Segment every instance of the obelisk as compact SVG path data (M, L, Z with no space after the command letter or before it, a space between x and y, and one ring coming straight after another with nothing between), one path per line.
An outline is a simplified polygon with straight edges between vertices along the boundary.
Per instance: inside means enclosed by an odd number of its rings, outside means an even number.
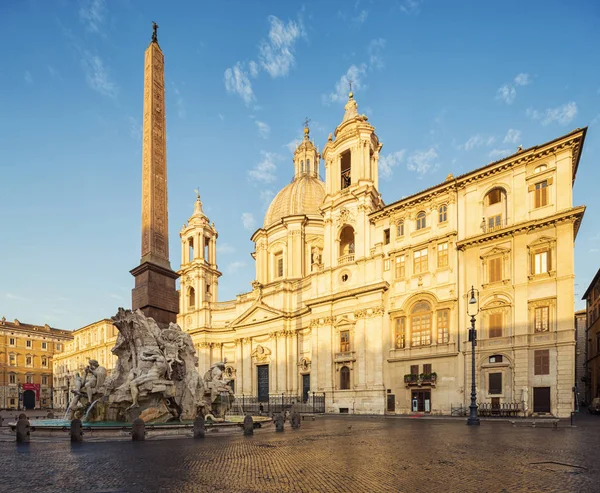
M154 22L152 39L145 53L144 85L142 170L142 240L140 265L129 272L135 277L135 287L132 291L132 310L141 309L145 315L154 318L159 325L166 326L170 322L176 322L176 316L179 310L179 300L175 282L179 275L171 269L169 258L166 141L166 129L164 75L164 57L157 40L157 26Z

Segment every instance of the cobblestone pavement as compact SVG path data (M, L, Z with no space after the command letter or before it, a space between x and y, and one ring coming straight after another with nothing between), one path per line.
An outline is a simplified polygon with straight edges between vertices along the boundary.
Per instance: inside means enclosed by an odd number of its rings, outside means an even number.
M481 427L467 427L463 421L356 417L319 417L314 421L303 421L301 430L292 430L286 425L285 433L275 433L272 428L258 430L254 436L207 434L206 439L181 438L148 440L144 442L118 441L107 442L95 441L73 446L66 440L33 440L30 444L17 446L13 441L0 442L0 491L13 492L371 492L535 492L590 492L599 490L600 476L597 466L597 445L600 438L600 416L581 419L573 429L562 422L560 428L513 426L507 422L482 422Z

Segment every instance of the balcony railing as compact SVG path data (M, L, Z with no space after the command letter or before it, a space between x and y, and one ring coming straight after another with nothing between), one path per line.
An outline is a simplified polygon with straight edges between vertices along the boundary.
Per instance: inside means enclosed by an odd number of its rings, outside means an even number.
M338 265L340 265L352 262L354 261L354 257L355 257L354 253L346 255L345 255L338 257Z
M341 189L343 189L348 188L351 184L351 171L352 170L348 169L341 172Z
M347 351L345 352L341 352L335 353L334 361L336 362L353 361L355 360L354 351Z
M404 381L406 386L415 386L428 385L435 386L437 379L437 374L434 372L430 374L425 374L423 373L418 375L416 374L406 374L404 377Z

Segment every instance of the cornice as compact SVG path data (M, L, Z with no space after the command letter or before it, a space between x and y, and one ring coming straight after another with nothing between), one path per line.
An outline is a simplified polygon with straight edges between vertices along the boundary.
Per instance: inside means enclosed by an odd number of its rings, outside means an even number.
M379 291L386 291L390 285L386 280L378 283L368 285L329 295L324 296L305 301L306 307L310 307L341 300L347 298L355 297L362 294Z

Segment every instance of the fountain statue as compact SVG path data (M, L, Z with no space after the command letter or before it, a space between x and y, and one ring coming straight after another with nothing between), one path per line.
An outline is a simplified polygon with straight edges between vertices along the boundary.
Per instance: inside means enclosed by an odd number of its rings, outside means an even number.
M94 360L89 360L83 379L77 375L72 399L64 419L80 418L87 422L104 421L132 421L138 417L147 422L159 423L174 420L193 420L199 414L215 421L222 421L234 402L232 389L223 378L225 362L214 363L201 379L197 370L198 360L190 336L174 323L170 323L167 328L160 328L154 319L145 316L140 310L133 311L120 308L112 319L119 332L116 343L112 351L118 358L116 367L108 377L106 370Z

